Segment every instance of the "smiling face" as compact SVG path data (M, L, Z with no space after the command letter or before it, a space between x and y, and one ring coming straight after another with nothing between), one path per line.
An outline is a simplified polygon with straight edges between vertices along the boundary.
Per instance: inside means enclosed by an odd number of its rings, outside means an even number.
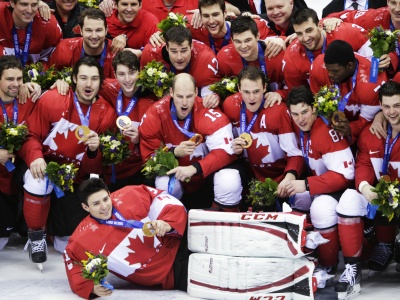
M81 29L81 34L83 38L84 47L86 52L86 48L93 50L103 49L104 43L106 37L107 31L104 24L104 21L100 19L92 19L85 17L83 26Z
M394 24L395 23L400 23L400 0L388 0L387 4L390 12L391 18Z
M171 63L176 69L177 70L184 70L189 63L191 58L191 51L193 46L189 44L189 41L185 41L181 44L179 44L172 42L168 42L166 46L166 48L169 54L169 58L171 62Z
M68 12L72 11L72 9L76 6L78 1L76 0L55 0L56 6L58 11L62 13L68 14Z
M188 74L183 73L176 76L174 87L170 87L170 94L173 99L174 104L176 108L177 114L178 119L183 120L189 115L193 108L196 97L198 91L193 82L190 78Z
M138 79L139 75L139 71L137 70L129 69L126 65L118 64L116 69L115 72L115 76L120 85L123 92L125 96L131 97L133 96L135 89L135 85Z
M75 82L76 86L75 90L78 100L82 103L87 104L91 104L97 95L99 90L100 84L100 76L98 68L93 66L81 65L79 68L77 75L73 77L73 81Z
M322 30L313 22L311 18L309 18L308 21L302 23L297 25L293 23L293 27L298 39L308 50L312 51L321 49L323 43Z
M124 24L128 24L132 22L135 19L139 12L141 8L141 3L139 3L139 0L120 0L117 5L118 14L118 18L121 23Z
M265 4L268 18L282 29L286 29L288 27L293 9L293 1L291 0L267 0L269 1L265 1Z
M382 96L381 108L384 116L387 121L393 126L391 127L399 126L400 124L400 95L395 95L391 96Z
M317 117L315 113L315 108L305 103L299 103L295 105L290 105L290 113L296 125L303 131L309 131Z
M239 90L242 96L242 99L247 107L245 108L251 112L256 112L257 110L260 106L262 102L264 95L265 90L266 92L266 86L263 86L261 78L255 81L246 78L241 80Z
M106 220L110 219L112 215L112 202L110 196L110 194L105 190L101 190L101 191L94 193L93 194L89 196L87 201L88 205L82 204L83 209L90 213L93 217L98 218L96 219Z
M23 81L22 70L21 70L17 68L9 68L11 69L6 69L4 70L0 79L0 97L4 102L8 102L13 100L17 97L20 88L23 83Z
M223 37L225 34L227 30L225 22L225 12L221 10L220 6L217 4L216 4L209 6L201 7L201 18L203 25L213 37Z
M38 10L38 0L16 0L16 3L12 0L10 2L11 7L13 8L12 15L15 26L19 28L25 28L34 18Z
M235 34L234 34L232 38L233 43L236 50L240 55L242 57L247 61L253 61L257 59L258 55L258 40L260 36L259 33L255 37L254 34L250 31L252 30L248 30L241 33Z

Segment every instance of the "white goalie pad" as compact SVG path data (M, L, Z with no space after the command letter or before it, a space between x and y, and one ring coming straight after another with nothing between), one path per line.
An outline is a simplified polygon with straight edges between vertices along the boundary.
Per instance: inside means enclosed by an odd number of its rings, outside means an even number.
M189 210L188 235L188 246L191 251L196 252L225 255L247 257L274 257L297 258L304 256L302 248L305 244L306 236L306 232L304 231L305 215L301 215L292 213L241 213L221 212L200 210Z
M316 291L316 283L313 284L312 274L314 269L314 264L303 257L298 259L280 258L242 257L237 257L207 254L201 253L196 253L191 255L189 259L188 280L188 294L194 297L211 299L248 300L259 300L263 299L284 300L293 299L297 300L314 299L313 291Z

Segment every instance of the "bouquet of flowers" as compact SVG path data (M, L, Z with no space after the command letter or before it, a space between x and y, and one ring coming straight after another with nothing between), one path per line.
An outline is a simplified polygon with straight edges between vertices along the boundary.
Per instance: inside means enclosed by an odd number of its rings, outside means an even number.
M98 8L99 2L98 0L78 0L78 3L83 6L87 8Z
M220 96L221 100L224 100L229 96L237 92L238 92L238 81L237 77L231 77L229 78L225 77L220 81L210 85L209 89L214 92L218 94Z
M322 117L327 124L330 119L335 126L339 120L345 117L344 113L338 111L338 105L341 99L340 96L340 92L337 87L332 86L328 87L323 85L314 97L314 106L318 115Z
M157 26L161 31L161 35L164 36L167 31L174 26L182 26L186 27L186 24L188 21L184 15L177 13L179 14L176 14L172 12L170 12L167 18L162 20Z
M59 77L58 73L55 69L53 65L46 70L44 70L44 65L40 62L36 62L38 63L28 65L24 67L23 74L23 81L26 82L33 82L38 84L41 86L42 90L46 90L50 88Z
M108 131L104 134L101 134L99 138L100 138L100 148L102 152L103 157L102 161L104 165L112 165L117 164L122 162L132 154L129 148L129 144L130 142L126 139L124 135L118 132L117 133Z
M154 60L149 63L141 70L139 74L139 78L137 82L137 86L142 86L143 88L148 90L155 94L160 99L169 89L172 83L172 81L175 75L171 72L167 72L165 66L160 62Z
M1 125L0 138L0 147L6 149L10 154L21 149L22 145L25 140L28 133L27 126L20 124L15 124L12 122L6 122Z
M249 195L247 195L247 202L250 202L253 209L253 211L263 211L267 207L273 205L275 202L278 184L278 183L274 181L270 178L266 178L264 182L254 179L250 182L249 187Z
M382 176L376 186L372 191L377 193L377 198L372 200L371 205L378 205L378 210L382 212L382 215L387 217L390 222L394 216L400 217L400 208L399 204L400 192L399 190L400 186L398 179L392 181L386 176Z
M72 74L72 68L70 67L65 67L60 71L58 73L58 79L64 80L65 81L69 84L71 84L72 80L71 78Z
M94 255L89 252L85 252L88 257L88 260L81 260L82 268L82 275L84 279L88 279L93 281L95 285L100 284L109 289L114 290L113 286L105 282L105 278L106 278L109 272L107 264L108 258L102 254Z
M153 178L157 176L165 176L167 172L175 168L179 165L177 160L172 152L169 151L168 147L161 147L157 150L156 150L154 154L145 162L144 167L141 172L143 172L146 178Z
M371 43L370 46L373 52L373 57L379 58L383 55L395 51L396 46L396 42L398 38L398 34L399 30L396 30L392 32L389 30L384 30L381 25L372 29L368 33L368 37Z
M73 183L76 176L78 170L73 163L69 164L63 164L61 165L55 162L50 162L47 166L45 171L47 174L49 180L61 190L63 191L67 190L74 191Z

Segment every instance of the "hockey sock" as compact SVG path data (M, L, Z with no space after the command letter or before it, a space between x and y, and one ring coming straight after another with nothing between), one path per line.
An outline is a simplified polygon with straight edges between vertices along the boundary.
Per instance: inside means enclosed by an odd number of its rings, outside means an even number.
M361 217L347 218L342 217L338 217L338 230L339 234L340 244L342 248L342 252L344 257L359 257L361 254L363 242L364 230L364 225Z
M339 243L339 239L337 226L327 229L316 229L324 238L329 240L329 242L318 246L318 261L321 266L326 267L333 266L333 267L337 266L338 262Z
M30 230L39 230L45 227L50 207L50 198L51 198L50 194L45 196L41 195L33 195L24 190L24 204L23 209L24 215L27 225Z
M395 239L396 228L395 225L376 225L375 228L375 235L377 242L379 242L393 244Z
M214 201L212 204L211 209L214 210L226 212L239 212L239 207L237 206L224 206Z

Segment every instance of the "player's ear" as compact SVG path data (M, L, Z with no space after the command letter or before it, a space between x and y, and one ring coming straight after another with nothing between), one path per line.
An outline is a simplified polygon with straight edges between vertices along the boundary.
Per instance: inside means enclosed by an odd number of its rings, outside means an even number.
M83 209L86 211L90 213L89 207L85 204L83 203L81 203Z

